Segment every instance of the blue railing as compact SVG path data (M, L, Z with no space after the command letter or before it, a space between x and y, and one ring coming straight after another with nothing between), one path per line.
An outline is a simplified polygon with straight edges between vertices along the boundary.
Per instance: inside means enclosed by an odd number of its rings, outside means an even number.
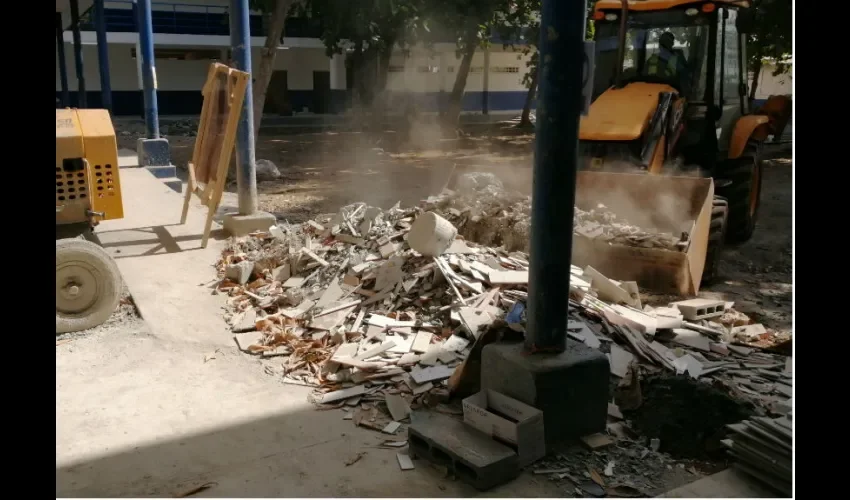
M229 35L229 20L228 7L221 5L186 4L176 3L152 2L153 33L200 35ZM105 0L105 19L107 32L137 32L131 0ZM307 18L288 18L285 27L285 36L296 38L320 38L322 31L321 23ZM255 14L250 16L250 28L252 36L266 36L266 29L261 15ZM502 40L496 29L490 41L495 44L506 44L524 45L528 41L520 40L510 41ZM85 31L94 31L90 10L81 18L81 29ZM434 33L435 41L454 42L453 37Z
M220 5L210 5L152 2L153 33L202 35L229 35L229 16L227 7ZM131 0L106 0L105 5L105 19L107 32L137 32ZM285 32L287 37L319 37L322 28L310 19L291 18L286 21ZM265 36L266 32L261 14L250 15L250 27L252 36ZM81 22L81 29L85 31L95 30L89 14Z

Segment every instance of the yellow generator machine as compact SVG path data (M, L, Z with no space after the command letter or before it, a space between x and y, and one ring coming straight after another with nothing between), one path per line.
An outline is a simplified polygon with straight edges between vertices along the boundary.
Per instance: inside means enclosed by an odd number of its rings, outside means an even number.
M123 286L119 270L114 260L102 247L95 243L92 230L100 221L123 218L123 208L120 184L116 137L108 111L97 109L56 109L56 150L55 183L57 236L56 244L56 334L84 330L104 323L117 308Z
M749 0L597 0L592 14L595 24L595 59L593 99L588 115L581 118L580 131L581 170L643 172L656 175L697 175L713 177L716 193L703 280L712 277L722 241L742 242L749 239L754 231L760 202L762 178L761 149L765 139L776 131L773 117L753 113L747 96L748 80L746 33L751 33L755 19Z

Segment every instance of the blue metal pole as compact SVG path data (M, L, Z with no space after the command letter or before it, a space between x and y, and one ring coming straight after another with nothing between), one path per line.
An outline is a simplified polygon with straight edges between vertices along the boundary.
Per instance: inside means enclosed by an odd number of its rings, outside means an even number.
M95 25L97 42L99 68L101 88L101 100L102 107L112 113L112 95L109 68L108 46L105 16L104 0L94 0Z
M257 189L256 182L254 116L252 90L252 80L249 78L238 125L236 144L237 187L239 215L252 215L258 210ZM250 22L249 0L230 0L230 30L232 55L236 68L247 73L252 74L251 53Z
M75 67L78 84L77 87L77 108L86 108L87 104L85 80L81 39L79 21L79 11L78 0L70 0L71 19L72 23L73 44L75 60Z
M56 12L55 17L57 45L57 52L61 90L61 106L66 108L70 106L66 58L64 47L64 28L62 20L62 16L60 12Z
M158 115L158 109L156 88L157 84L155 64L152 23L151 0L137 0L139 32L139 38L141 53L136 56L141 57L146 133L147 139L160 139L160 134Z
M580 114L582 110L582 92L583 74L576 68L582 68L584 59L583 42L584 38L585 0L543 0L541 9L539 86L540 96L537 107L536 142L533 176L529 298L528 307L528 326L525 338L525 349L531 352L563 352L566 348L566 336L572 242L572 232L578 159L578 138Z

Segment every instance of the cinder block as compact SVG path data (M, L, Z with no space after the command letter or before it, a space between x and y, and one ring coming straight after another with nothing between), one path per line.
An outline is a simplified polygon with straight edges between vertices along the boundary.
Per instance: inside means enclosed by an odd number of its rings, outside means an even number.
M706 299L698 299L700 298L677 302L671 304L679 309L685 319L693 321L723 316L727 304L723 301Z
M415 457L420 457L448 468L455 476L479 490L484 491L508 482L517 477L520 471L518 457L514 451L483 433L449 416L434 412L413 412L411 416L411 424L408 429L408 441L410 453Z
M609 375L609 362L605 354L582 343L567 339L566 351L559 354L540 353L529 355L525 353L522 344L488 344L482 350L481 389L491 389L538 409L543 412L546 449L551 449L553 445L605 430L607 419Z

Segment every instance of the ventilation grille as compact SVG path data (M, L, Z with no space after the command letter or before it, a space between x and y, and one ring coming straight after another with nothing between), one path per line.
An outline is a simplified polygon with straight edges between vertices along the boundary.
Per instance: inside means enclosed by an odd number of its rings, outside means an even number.
M64 167L56 167L56 204L88 198L90 195L102 198L115 196L114 174L115 170L113 164L94 165L94 186L87 186L86 172L82 170L69 171Z

